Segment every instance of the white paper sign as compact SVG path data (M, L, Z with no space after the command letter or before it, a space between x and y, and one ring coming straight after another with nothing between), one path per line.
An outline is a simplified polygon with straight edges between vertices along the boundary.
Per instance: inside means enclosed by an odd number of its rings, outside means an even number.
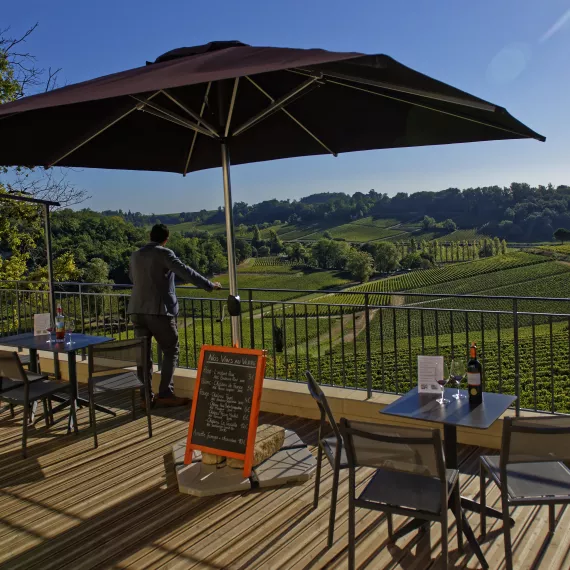
M441 387L438 383L438 380L443 379L444 373L444 361L443 356L424 356L420 355L418 358L418 393L434 393L441 394Z
M48 330L50 327L50 313L46 313L42 314L34 314L34 335L37 336L51 334Z

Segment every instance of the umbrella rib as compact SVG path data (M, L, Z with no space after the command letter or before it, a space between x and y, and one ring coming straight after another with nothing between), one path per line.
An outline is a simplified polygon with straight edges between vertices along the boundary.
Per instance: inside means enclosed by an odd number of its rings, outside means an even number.
M327 79L327 83L335 84L341 86L361 91L370 94L375 95L411 105L457 118L499 130L522 137L525 137L522 133L484 121L465 116L460 114L442 110L418 103L413 102L403 99L374 91L360 87L329 79Z
M203 118L201 114L199 115L179 101L166 90L162 90L162 93L194 119L197 121L198 127L201 123L214 137L219 137L218 131L208 122Z
M186 176L193 152L198 134L196 130L193 135L192 141L182 176ZM203 101L201 106L200 115L200 121L198 121L198 125L201 121L201 119L206 107L209 93L211 86L212 82L208 82L206 90Z
M85 139L82 142L75 146L60 157L47 165L46 168L50 168L56 165L80 148L114 125L136 110L142 108L140 104L145 105L153 98L158 95L160 91L157 91L145 100L140 100L139 103L118 117L114 119Z
M145 106L153 109L160 114L154 115L184 127L194 130L211 138L218 138L211 134L209 130L205 129L173 112L163 108L155 103L151 103L139 100L135 95L131 95L132 98L145 104ZM148 112L147 109L142 108L141 110Z
M489 112L495 112L497 107L491 103L469 101L456 97L451 97L417 89L408 88L380 81L360 79L357 79L345 74L336 73L331 71L324 72L327 77L343 80L352 81L362 84L394 91L423 97L447 103L451 103ZM309 77L314 73L309 70L289 69L288 71L302 76Z
M308 88L315 86L315 83L321 80L322 76L313 76L279 99L260 112L249 119L239 127L232 133L232 136L237 136L257 124L268 116L281 109L298 97L306 93Z
M236 100L238 87L240 78L236 76L234 83L230 105L227 119L225 128L224 137L227 138L229 133L230 126Z
M296 118L285 108L281 108L281 111L285 114L324 148L324 149L335 157L339 154L332 150L312 132ZM249 76L245 76L253 85L273 103L275 102L275 99L268 93Z

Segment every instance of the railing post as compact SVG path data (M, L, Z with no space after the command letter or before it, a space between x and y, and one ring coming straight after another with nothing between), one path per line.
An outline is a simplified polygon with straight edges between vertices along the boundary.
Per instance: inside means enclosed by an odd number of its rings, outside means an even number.
M254 331L253 308L253 303L252 301L253 297L253 293L251 289L249 289L248 292L249 311L250 329L250 346L253 350L255 347ZM261 314L261 319L263 319L263 314Z
M20 334L20 324L21 320L20 311L19 288L19 282L16 282L15 289L16 287L16 305L17 321L17 325L16 334Z
M370 398L372 397L372 382L371 359L371 345L370 324L369 301L369 294L365 292L365 323L366 345L366 365L367 387L367 397Z
M80 305L81 330L81 334L85 334L85 326L84 311L82 295L82 285L80 282L78 285L78 290ZM81 357L82 361L86 361L86 349L84 348L81 352Z
M514 361L515 383L515 394L517 398L516 403L516 416L519 417L521 405L520 400L520 373L519 350L518 320L518 308L517 299L513 297L513 324L514 336L513 340L514 344Z

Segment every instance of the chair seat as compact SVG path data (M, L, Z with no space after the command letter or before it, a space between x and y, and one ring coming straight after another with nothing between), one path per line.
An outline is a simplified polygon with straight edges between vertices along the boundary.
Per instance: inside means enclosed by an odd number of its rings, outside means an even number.
M23 385L23 381L4 377L0 377L0 393L10 390ZM26 371L26 374L30 382L35 382L41 380L47 379L47 375L43 374L39 374Z
M29 400L30 402L42 399L59 392L69 389L69 385L65 385L58 382L50 381L38 381L29 384ZM23 382L20 386L18 386L11 390L0 393L0 399L16 403L25 403Z
M114 391L133 389L138 389L143 385L134 371L128 371L117 373L116 371L110 374L94 376L92 378L95 392Z
M546 462L513 463L507 465L507 489L510 499L537 498L547 498L559 497L570 501L570 469L560 462ZM481 459L499 485L501 481L500 474L500 456L482 456Z
M380 503L418 510L435 514L439 514L441 510L441 483L439 479L425 477L421 475L378 469L358 499L373 503ZM453 469L446 469L446 475L449 494L457 480L459 472Z
M334 464L337 447L337 438L334 436L330 436L321 440L324 452L332 466ZM348 461L345 450L344 446L341 441L341 451L340 468L343 469L348 468Z

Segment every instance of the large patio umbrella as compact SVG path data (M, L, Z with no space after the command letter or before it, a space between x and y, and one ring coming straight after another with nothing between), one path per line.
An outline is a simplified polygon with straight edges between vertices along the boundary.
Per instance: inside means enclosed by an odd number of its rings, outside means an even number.
M515 119L504 109L413 70L387 56L269 47L254 47L237 42L213 42L206 45L172 50L144 66L43 93L0 106L0 165L85 167L176 172L185 175L189 172L222 166L223 176L230 289L230 296L237 295L230 173L230 151L233 165L291 157L377 149L507 139L544 138ZM239 325L233 316L233 341L239 343Z

